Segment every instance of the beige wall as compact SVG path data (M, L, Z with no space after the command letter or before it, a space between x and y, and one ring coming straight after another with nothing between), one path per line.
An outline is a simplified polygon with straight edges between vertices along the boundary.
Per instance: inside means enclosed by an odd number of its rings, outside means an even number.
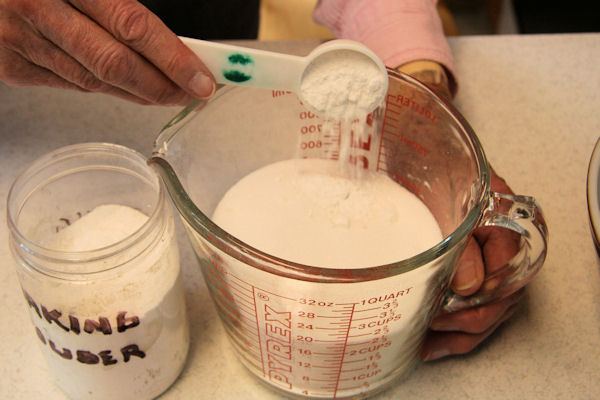
M259 40L279 40L302 39L332 39L334 36L329 29L314 22L312 18L312 12L318 0L261 0L259 35Z

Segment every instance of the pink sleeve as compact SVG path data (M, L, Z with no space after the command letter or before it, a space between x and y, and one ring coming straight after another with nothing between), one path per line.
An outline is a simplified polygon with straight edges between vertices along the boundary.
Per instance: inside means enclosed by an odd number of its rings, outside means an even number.
M453 57L447 41L444 35L442 25L436 8L437 0L320 0L314 11L314 17L316 21L327 26L339 38L351 39L363 43L377 54L388 67L396 67L410 61L422 59L432 60L441 64L456 78Z

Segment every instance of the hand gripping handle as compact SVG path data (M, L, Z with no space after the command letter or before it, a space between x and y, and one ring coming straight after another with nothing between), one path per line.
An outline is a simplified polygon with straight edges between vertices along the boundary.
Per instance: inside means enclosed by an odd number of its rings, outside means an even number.
M492 191L488 207L485 211L479 226L494 226L507 228L519 233L521 237L519 250L514 257L503 266L491 274L487 274L481 287L475 294L468 296L459 296L449 291L442 305L442 312L454 312L470 308L498 300L511 294L527 284L543 265L547 252L548 232L541 209L533 197L518 195L509 195L493 192Z

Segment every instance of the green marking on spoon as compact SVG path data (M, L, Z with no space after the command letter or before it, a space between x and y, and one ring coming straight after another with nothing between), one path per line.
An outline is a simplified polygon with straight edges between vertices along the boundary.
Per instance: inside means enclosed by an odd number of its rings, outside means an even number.
M252 64L254 63L253 59L250 56L238 53L234 53L229 56L228 59L231 64L239 64L243 65Z
M238 83L247 81L251 79L251 76L243 73L243 72L235 70L224 70L223 72L223 76L228 80L232 82L236 82Z
M229 81L239 83L247 81L253 77L251 73L254 65L254 60L249 56L245 54L237 53L233 53L228 56L228 60L231 65L238 68L227 70L225 68L222 72L224 77Z

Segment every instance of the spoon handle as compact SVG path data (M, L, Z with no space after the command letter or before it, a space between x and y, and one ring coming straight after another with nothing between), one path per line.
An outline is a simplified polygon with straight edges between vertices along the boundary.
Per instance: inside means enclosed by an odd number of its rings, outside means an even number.
M307 64L306 58L261 50L183 37L179 37L192 51L198 55L211 72L219 84L228 84L298 92L302 74Z

